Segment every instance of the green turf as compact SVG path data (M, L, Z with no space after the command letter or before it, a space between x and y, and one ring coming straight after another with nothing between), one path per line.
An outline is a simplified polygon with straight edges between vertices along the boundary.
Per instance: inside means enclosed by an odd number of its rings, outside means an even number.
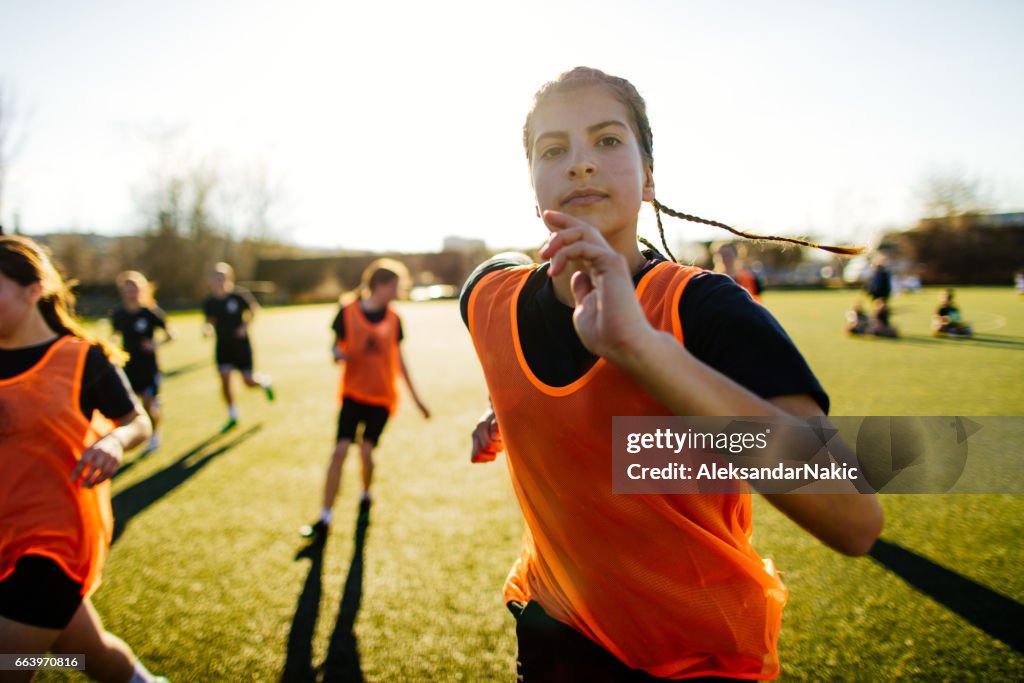
M211 363L211 341L200 339L198 315L173 316L180 339L163 349L165 422L163 449L127 467L113 484L119 507L131 514L110 554L102 585L94 599L110 630L131 644L152 670L178 681L279 681L286 666L319 668L327 658L371 681L513 680L513 621L503 606L499 587L517 554L522 525L503 462L470 466L468 433L486 403L486 388L454 303L402 305L408 366L434 416L425 422L407 398L384 435L378 453L376 497L361 562L353 562L359 468L350 458L322 566L295 554L302 545L295 531L318 510L323 468L332 446L336 417L336 369L329 360L331 306L266 309L253 328L258 368L274 375L278 401L270 406L259 391L240 396L241 425L226 436L216 434L225 417ZM783 680L1019 680L1024 677L1024 655L999 640L999 617L1024 603L1022 496L921 496L882 496L887 519L883 537L895 552L917 560L904 578L872 558L847 559L827 550L759 499L755 501L755 546L776 561L791 591L780 640ZM1024 407L1024 303L1007 290L963 289L957 295L965 317L978 328L978 340L934 340L927 332L935 291L896 297L893 321L906 336L900 340L846 338L840 331L850 292L769 293L765 302L787 328L833 398L833 414L1019 415ZM64 680L63 674L45 673L36 680ZM920 588L937 574L938 585Z

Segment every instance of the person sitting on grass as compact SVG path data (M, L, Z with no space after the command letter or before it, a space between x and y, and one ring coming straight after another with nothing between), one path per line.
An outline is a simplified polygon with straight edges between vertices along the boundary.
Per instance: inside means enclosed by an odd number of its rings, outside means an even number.
M886 299L882 298L878 298L874 300L874 315L871 321L870 326L869 333L874 335L883 337L894 338L898 336L898 330L890 324L890 309Z
M860 335L869 333L870 323L869 318L864 311L863 306L859 300L854 302L853 306L846 312L846 323L845 330L847 334Z
M952 289L945 289L940 295L939 300L940 304L933 319L933 329L937 335L970 336L972 332L970 325L962 322L960 311L953 301L954 294Z

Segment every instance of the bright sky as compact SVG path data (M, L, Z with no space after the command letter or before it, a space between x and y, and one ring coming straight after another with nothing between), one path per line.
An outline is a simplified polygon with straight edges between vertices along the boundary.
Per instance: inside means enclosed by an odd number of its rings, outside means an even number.
M866 241L879 228L911 224L920 204L914 191L929 173L955 171L980 180L996 210L1024 210L1024 39L1024 3L1015 0L875 1L517 0L513 2L281 2L185 0L176 2L13 0L0 3L0 78L18 106L16 125L23 131L4 185L0 220L11 226L15 211L28 234L65 229L123 233L141 228L139 199L156 169L204 163L230 178L262 171L279 190L272 217L287 239L309 246L411 250L437 250L446 234L483 238L492 246L530 246L542 242L521 141L521 127L533 93L544 82L574 65L591 65L630 79L647 99L654 136L658 198L669 206L754 230ZM669 219L670 239L718 237L720 232ZM653 215L645 208L640 229L652 237ZM156 145L157 133L170 131L173 144Z

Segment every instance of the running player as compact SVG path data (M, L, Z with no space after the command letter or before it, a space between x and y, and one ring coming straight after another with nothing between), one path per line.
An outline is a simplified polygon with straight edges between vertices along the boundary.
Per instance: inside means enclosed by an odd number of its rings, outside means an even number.
M145 452L153 452L160 444L158 428L160 415L159 391L161 378L156 351L158 346L173 340L173 332L167 325L165 312L158 307L153 294L153 286L143 274L136 271L124 271L117 276L116 281L121 298L121 305L112 312L111 322L113 331L121 337L123 350L129 355L124 370L133 390L141 400L152 424L153 432ZM157 330L162 331L162 339L157 337Z
M85 672L94 680L136 683L167 680L152 676L123 641L106 631L90 599L99 582L112 533L110 479L130 449L145 442L152 428L116 365L123 353L88 336L73 317L74 298L44 251L27 237L0 237L0 503L0 652L26 655L59 654L84 655ZM0 671L0 681L31 681L33 671Z
M474 455L488 451L498 433L505 443L510 476L526 522L521 554L505 583L504 596L517 621L519 681L641 681L701 678L770 679L780 672L776 646L787 591L770 561L763 561L751 545L751 495L742 493L707 495L612 495L611 473L612 415L726 416L823 415L829 399L795 347L769 312L726 276L676 264L637 244L638 211L646 200L660 212L722 226L669 209L655 199L652 134L643 99L627 80L579 67L540 88L522 133L538 210L550 234L539 255L549 261L539 267L517 257L499 256L478 268L462 291L462 310L483 369L493 406L473 431ZM790 495L765 496L778 508L833 549L855 556L867 552L881 529L882 511L874 495Z
M390 259L377 259L366 268L362 276L361 296L354 301L342 305L332 324L335 340L332 350L335 361L343 364L339 398L341 403L336 442L326 473L320 517L314 524L301 527L303 537L325 539L332 519L332 507L340 487L342 467L350 447L358 438L360 444L362 483L360 509L362 514L367 514L372 500L370 490L374 468L373 453L387 422L397 405L396 379L400 374L423 417L429 419L429 411L417 394L408 372L400 346L404 336L400 319L389 305L397 298L401 284L409 279L404 264ZM361 435L356 434L361 425Z
M234 269L229 264L221 262L215 265L211 278L211 295L204 301L203 308L206 320L204 335L208 336L212 330L216 336L215 360L221 381L222 394L228 410L228 418L221 431L227 431L237 426L238 414L231 387L231 373L238 370L247 388L261 388L269 401L273 401L275 397L270 377L255 373L253 369L253 354L248 328L259 309L258 304L249 292L234 285Z

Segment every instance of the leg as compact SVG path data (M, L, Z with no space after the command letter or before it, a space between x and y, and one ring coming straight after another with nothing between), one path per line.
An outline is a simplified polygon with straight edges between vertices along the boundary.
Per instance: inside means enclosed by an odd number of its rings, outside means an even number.
M325 483L323 497L323 510L330 510L340 488L342 467L352 440L347 438L342 438L337 442L329 463Z
M221 381L222 394L226 405L230 407L234 405L230 383L231 375L231 368L229 367L220 366L218 369Z
M360 450L362 469L362 481L364 498L368 495L372 480L374 465L372 457L372 453L375 443L369 441L364 437L360 444Z
M256 374L250 369L241 371L243 380L247 387L252 388L260 387L261 388L264 386L263 377Z
M149 416L152 424L153 431L154 435L157 431L160 418L160 406L158 397L152 393L146 393L141 396L144 408Z
M58 637L62 632L58 629L50 629L29 625L0 616L0 651L7 653L36 654L41 655L49 651ZM22 683L32 680L34 671L0 671L0 683Z
M59 636L52 648L53 654L84 654L87 674L95 680L113 683L125 683L131 678L135 665L135 657L130 647L119 638L105 631L99 616L87 597L83 602L70 623Z
M365 427L362 437L360 448L362 463L363 501L369 500L369 491L374 470L373 453L389 418L389 409L382 406L365 406Z

